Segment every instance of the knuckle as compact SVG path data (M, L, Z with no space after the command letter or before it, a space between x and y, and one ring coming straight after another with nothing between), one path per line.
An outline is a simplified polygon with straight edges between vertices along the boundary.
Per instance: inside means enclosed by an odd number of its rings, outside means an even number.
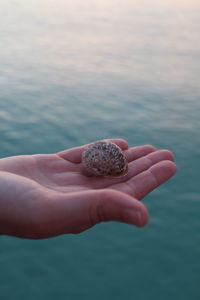
M108 221L109 217L107 212L107 208L109 200L112 198L116 197L117 194L118 196L118 192L111 189L107 189L99 191L99 194L96 200L97 201L94 201L90 209L90 220L91 226L104 221Z

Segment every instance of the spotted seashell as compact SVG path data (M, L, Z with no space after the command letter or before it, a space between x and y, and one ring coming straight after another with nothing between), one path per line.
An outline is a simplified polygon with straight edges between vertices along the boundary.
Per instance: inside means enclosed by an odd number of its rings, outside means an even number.
M99 141L91 144L83 151L82 160L83 165L87 173L88 174L97 176L108 177L120 177L126 175L128 171L128 163L126 158L122 150L115 144L111 142L105 141Z

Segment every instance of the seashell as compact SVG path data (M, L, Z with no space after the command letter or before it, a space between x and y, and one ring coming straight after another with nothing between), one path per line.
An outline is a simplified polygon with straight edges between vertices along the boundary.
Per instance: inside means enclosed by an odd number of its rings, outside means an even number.
M114 143L106 141L98 141L91 144L83 151L82 157L82 161L85 171L86 169L87 174L92 175L106 177L120 177L126 175L128 172L128 163L126 158L122 150Z

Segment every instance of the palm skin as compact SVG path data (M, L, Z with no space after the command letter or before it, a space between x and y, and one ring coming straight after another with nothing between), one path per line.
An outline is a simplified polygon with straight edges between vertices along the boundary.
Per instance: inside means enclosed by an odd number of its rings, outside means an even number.
M129 163L129 171L126 176L119 178L107 178L89 177L85 174L81 161L82 151L86 145L74 148L53 154L41 154L11 157L0 159L0 234L5 234L28 238L44 238L66 233L79 233L91 227L100 222L114 220L128 223L141 227L145 225L148 221L148 213L146 207L139 201L146 195L158 186L175 174L176 167L173 162L174 158L172 153L167 150L161 150L157 151L153 146L148 145L129 148L127 142L121 139L113 139L110 141L114 142L123 149Z

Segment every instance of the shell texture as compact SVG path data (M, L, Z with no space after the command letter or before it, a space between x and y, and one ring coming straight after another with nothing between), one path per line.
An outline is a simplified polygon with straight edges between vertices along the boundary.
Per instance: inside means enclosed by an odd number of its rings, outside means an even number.
M89 145L83 152L82 158L82 162L87 173L91 175L97 176L108 177L120 177L126 175L128 171L128 163L124 154L122 150L115 144L111 142L103 141L99 141Z

